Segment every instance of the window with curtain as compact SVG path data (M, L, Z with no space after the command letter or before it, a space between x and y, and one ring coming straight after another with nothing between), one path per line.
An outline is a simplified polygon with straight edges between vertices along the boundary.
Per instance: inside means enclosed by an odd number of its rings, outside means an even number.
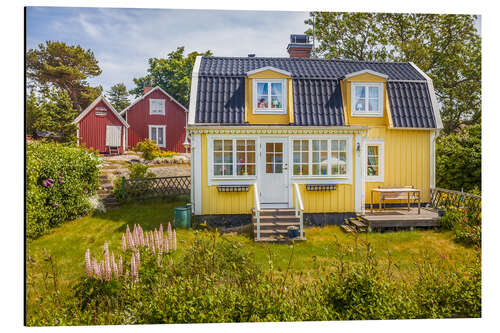
M256 174L256 155L255 140L225 139L214 139L212 145L212 154L213 176L251 176Z
M383 83L368 83L352 82L351 85L351 112L353 116L383 116Z
M325 140L314 139L310 140L293 140L293 175L300 176L346 176L348 172L347 157L348 157L347 140L345 139Z

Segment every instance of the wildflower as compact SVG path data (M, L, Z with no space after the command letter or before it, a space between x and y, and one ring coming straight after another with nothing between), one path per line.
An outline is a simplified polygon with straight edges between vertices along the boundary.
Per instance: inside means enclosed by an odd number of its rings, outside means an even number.
M47 180L49 183L53 183L54 181L54 179L50 178Z
M135 282L137 279L137 270L135 257L136 256L132 255L131 260L131 276L134 280Z
M114 275L116 280L118 280L118 267L115 261L114 253L112 251L111 256L111 266L113 270Z
M45 188L46 187L48 186L48 182L47 181L43 181L42 184Z
M169 251L169 242L168 237L164 239L164 244L165 252L168 253Z
M100 277L100 273L99 266L95 257L94 257L92 261L92 265L94 273L97 277Z
M167 233L169 241L169 248L172 248L172 241L171 243L172 235L172 231L171 224L169 221L168 226L168 233Z
M120 254L118 265L118 271L119 275L122 275L123 273L123 259L121 255Z
M61 179L61 180L58 181L59 184L64 184L65 182L65 181Z
M132 234L131 234L129 226L127 224L126 232L128 245L131 247L134 247L134 243L132 238Z
M85 253L85 267L87 275L90 277L92 273L91 268L90 251L90 249L87 249Z
M108 243L106 241L104 244L104 254L105 260L104 258L105 266L105 273L106 281L110 281L111 279L111 270L110 259Z
M122 248L123 252L126 252L127 248L127 244L126 241L125 236L126 235L122 234Z
M136 263L138 268L140 265L140 253L138 250L135 254L136 258Z
M53 207L57 207L60 205L57 203L53 203L52 205Z

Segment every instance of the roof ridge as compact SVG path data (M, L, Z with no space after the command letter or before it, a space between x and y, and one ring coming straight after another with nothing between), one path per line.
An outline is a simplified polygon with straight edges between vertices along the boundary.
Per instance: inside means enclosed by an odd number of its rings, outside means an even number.
M244 59L253 60L257 59L274 60L304 61L316 61L321 62L325 61L334 62L359 63L384 64L410 64L409 60L406 62L384 61L372 61L364 60L342 59L337 59L315 58L302 58L280 57L255 57L233 56L202 56L202 58L209 59L229 59L240 60Z

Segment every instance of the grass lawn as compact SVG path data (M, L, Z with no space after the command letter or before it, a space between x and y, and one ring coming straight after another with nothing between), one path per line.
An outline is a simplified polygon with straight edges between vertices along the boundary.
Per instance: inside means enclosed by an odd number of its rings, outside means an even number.
M257 263L269 270L271 257L273 269L277 272L286 270L293 250L291 266L293 274L302 274L302 279L313 279L332 270L332 260L339 259L356 262L360 252L355 250L356 246L362 242L369 242L378 259L379 265L386 265L390 262L395 268L394 278L411 278L416 273L412 268L413 263L426 255L443 258L451 269L471 261L477 251L454 242L452 233L431 230L388 233L373 233L363 234L356 240L353 235L344 233L338 226L329 226L324 228L316 228L306 229L307 241L296 243L294 247L284 244L257 244L248 235L226 234L225 238L244 244L244 248L253 253ZM185 204L185 201L150 201L143 203L129 204L103 214L90 215L65 224L52 230L49 234L27 243L28 254L36 260L43 258L43 250L52 255L57 267L59 287L64 291L68 291L69 284L85 274L84 263L84 253L88 247L92 253L102 253L104 241L109 241L110 250L118 253L121 248L121 236L128 224L132 230L133 224L140 224L144 230L152 230L161 224L165 227L173 218L174 207ZM187 248L195 236L193 231L177 230L178 250L174 257L182 254L183 248Z

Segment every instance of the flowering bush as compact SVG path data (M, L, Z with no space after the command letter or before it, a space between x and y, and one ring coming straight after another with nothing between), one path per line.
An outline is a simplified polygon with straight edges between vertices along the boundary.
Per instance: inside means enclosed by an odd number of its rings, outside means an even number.
M26 224L27 236L31 238L38 237L51 228L65 221L71 220L89 212L91 208L88 198L97 192L98 184L99 167L100 161L98 155L80 147L69 145L45 142L35 142L27 145L26 158Z
M155 141L148 138L147 137L144 141L138 142L133 151L142 152L144 160L152 160L156 158L166 158L171 157L179 153L168 151L162 151L158 146Z

